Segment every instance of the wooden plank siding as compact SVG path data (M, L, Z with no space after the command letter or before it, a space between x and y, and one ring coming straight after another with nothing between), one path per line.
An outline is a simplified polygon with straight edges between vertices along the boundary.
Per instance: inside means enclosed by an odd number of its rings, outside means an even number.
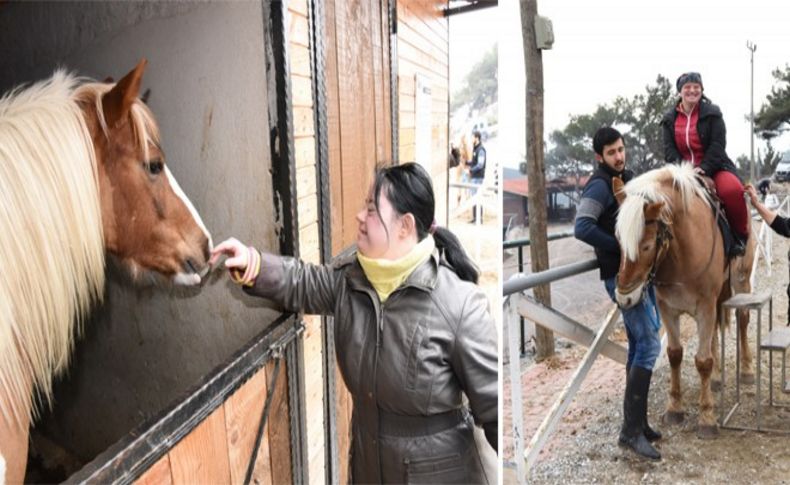
M401 162L416 161L415 133L416 129L416 89L415 76L419 74L427 79L431 88L431 128L430 163L436 198L436 219L446 225L447 154L449 147L448 125L449 121L448 106L449 72L449 40L448 19L442 16L442 10L447 7L447 1L423 0L400 0L398 4L398 76L399 158Z

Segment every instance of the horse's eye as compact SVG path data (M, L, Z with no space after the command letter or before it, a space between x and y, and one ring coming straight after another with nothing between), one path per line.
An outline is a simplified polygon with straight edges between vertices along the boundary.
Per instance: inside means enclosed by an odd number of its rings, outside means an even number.
M161 160L153 160L146 164L147 171L152 175L157 175L163 171L164 165Z
M649 245L645 245L642 247L642 251L647 251L651 248L650 247Z

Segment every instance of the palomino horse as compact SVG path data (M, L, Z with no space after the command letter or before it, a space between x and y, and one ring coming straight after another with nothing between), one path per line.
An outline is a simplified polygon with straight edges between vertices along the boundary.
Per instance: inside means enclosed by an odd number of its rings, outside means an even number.
M0 100L0 255L3 262L3 276L0 280L0 470L4 468L7 483L22 482L26 463L29 425L41 404L52 406L52 377L67 366L76 335L91 304L103 299L105 252L111 253L137 280L156 273L158 279L182 285L198 285L207 270L212 239L194 208L181 190L164 161L157 125L150 110L137 98L146 61L142 61L117 84L86 82L60 70L48 80L10 92ZM33 402L34 388L41 401Z
M671 368L669 400L665 419L668 424L680 424L684 418L680 380L680 369L683 353L680 337L679 316L686 312L696 320L699 343L695 363L701 379L699 407L698 437L713 438L718 432L713 406L711 380L718 378L717 339L717 323L721 314L721 303L733 293L751 292L750 276L755 247L754 239L750 236L745 255L728 263L721 234L714 217L708 193L701 187L690 164L668 166L648 172L615 190L621 205L616 226L616 234L622 249L622 253L616 293L617 302L625 309L634 305L640 300L646 284L650 279L654 280L660 313L668 336L667 352ZM746 339L748 312L739 312L738 323L741 340L742 367L744 374L753 376L752 359Z

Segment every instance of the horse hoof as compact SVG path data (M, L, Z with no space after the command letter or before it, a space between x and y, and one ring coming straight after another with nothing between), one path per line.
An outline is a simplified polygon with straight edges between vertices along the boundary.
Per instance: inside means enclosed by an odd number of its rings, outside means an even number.
M713 380L711 380L711 391L714 392L719 392L721 389L721 381Z
M756 384L755 383L755 375L753 374L741 374L740 376L740 380L741 384L750 385Z
M698 438L703 439L712 439L716 438L719 434L719 428L715 425L699 425L698 427L697 434Z
M679 425L683 423L685 418L684 412L666 411L663 417L663 423L669 425Z

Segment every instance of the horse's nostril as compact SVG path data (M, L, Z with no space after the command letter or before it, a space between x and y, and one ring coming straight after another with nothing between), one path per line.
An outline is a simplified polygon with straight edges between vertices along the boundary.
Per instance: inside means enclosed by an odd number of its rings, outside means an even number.
M192 273L199 273L197 266L194 261L190 258L187 258L186 262L185 263L185 269Z

